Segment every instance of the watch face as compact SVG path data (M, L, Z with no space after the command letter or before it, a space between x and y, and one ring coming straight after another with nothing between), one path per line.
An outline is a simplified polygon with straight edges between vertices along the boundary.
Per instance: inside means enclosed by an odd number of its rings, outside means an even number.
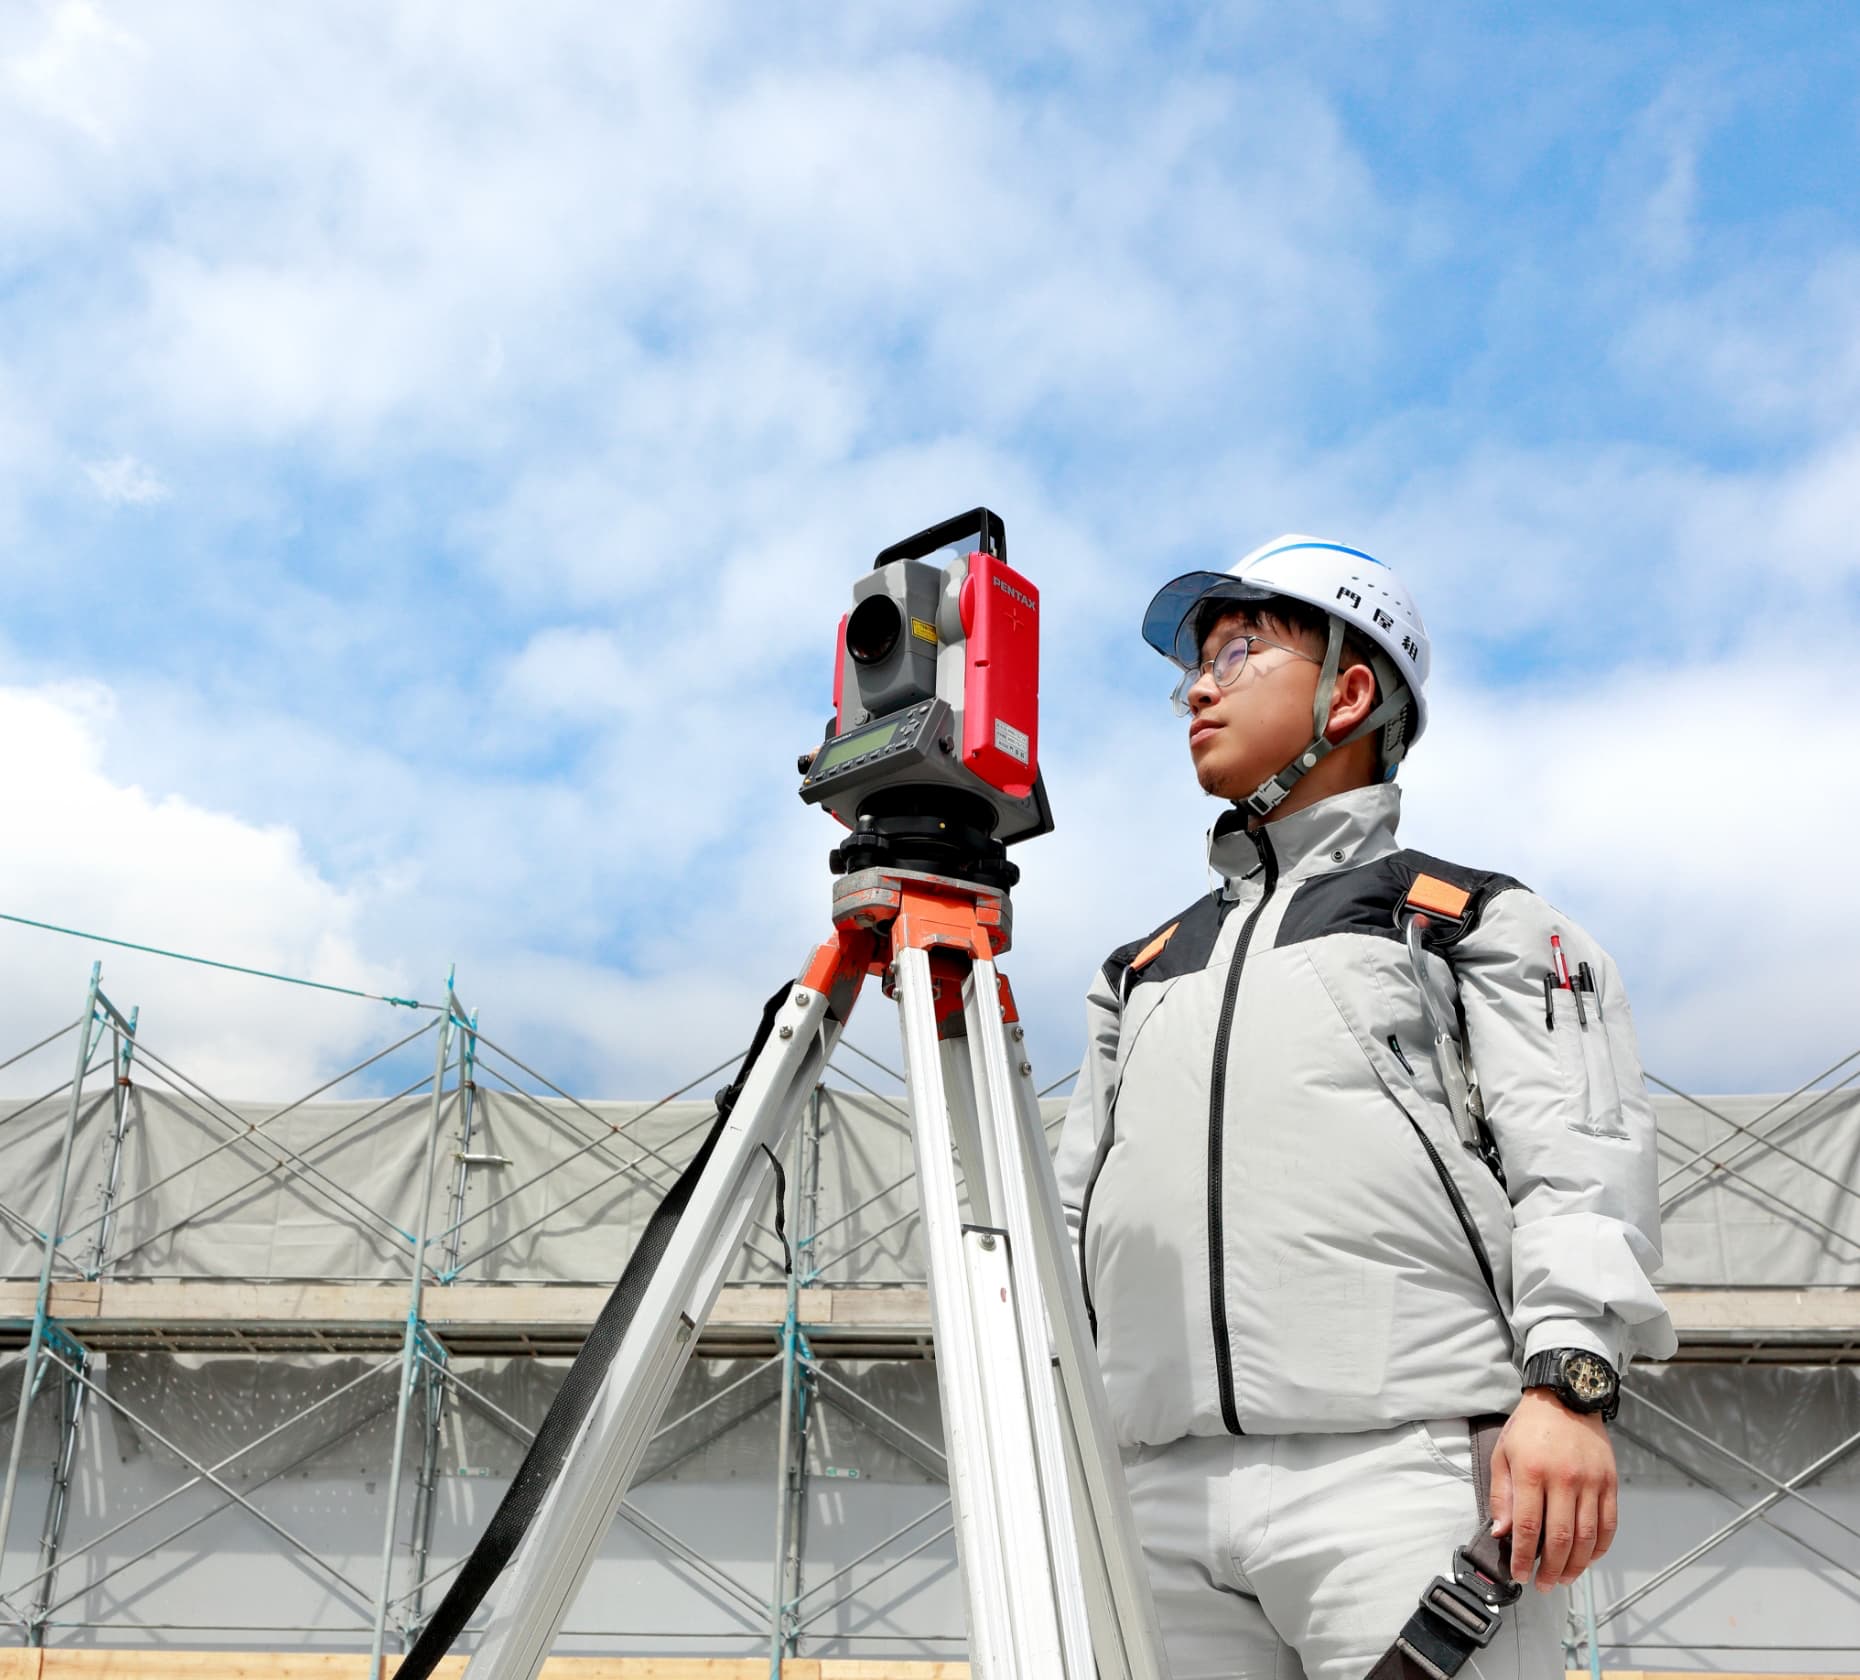
M1614 1384L1613 1374L1607 1363L1592 1353L1576 1352L1566 1356L1563 1367L1563 1377L1576 1397L1589 1404L1601 1404L1610 1397Z

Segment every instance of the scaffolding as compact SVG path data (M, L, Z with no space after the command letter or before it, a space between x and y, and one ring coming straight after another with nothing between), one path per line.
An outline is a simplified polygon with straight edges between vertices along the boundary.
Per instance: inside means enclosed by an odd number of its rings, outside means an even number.
M68 1058L69 1077L0 1111L0 1344L15 1354L19 1384L0 1511L0 1613L20 1647L249 1642L360 1654L378 1675L416 1635L589 1326L639 1226L708 1128L712 1108L690 1094L722 1078L734 1054L654 1103L593 1102L568 1093L483 1030L452 984L425 1021L290 1103L264 1108L220 1098L168 1057L92 968L79 1017L0 1062L0 1071ZM791 1140L783 1222L772 1208L753 1231L622 1520L630 1547L606 1579L627 1601L570 1627L576 1650L649 1650L654 1639L765 1662L771 1675L860 1650L928 1663L963 1651L924 1281L900 1076L845 1044ZM1668 1645L1700 1662L1711 1620L1762 1619L1715 1563L1755 1533L1798 1560L1823 1596L1793 1668L1829 1668L1860 1624L1860 1506L1850 1473L1860 1438L1859 1050L1781 1099L1702 1099L1659 1085L1671 1304L1682 1342L1676 1362L1631 1371L1617 1431L1626 1473L1662 1478L1699 1531L1669 1554L1594 1570L1571 1615L1571 1666L1654 1666ZM179 1623L161 1608L228 1523L298 1572L279 1602L313 1605L300 1622L241 1620L267 1589L256 1572L217 1622ZM375 1545L349 1546L361 1515L295 1508L291 1488L387 1437ZM653 1482L720 1462L743 1483L774 1484L762 1516L741 1500L690 1530L650 1497ZM134 1492L83 1444L105 1433L162 1465ZM849 1427L890 1479L887 1499L839 1452ZM1786 1642L1760 1640L1709 1657L1779 1659ZM1730 1235L1749 1227L1767 1244L1761 1268ZM42 1508L35 1547L22 1543L28 1496ZM675 1577L685 1620L660 1629ZM773 1541L765 1550L734 1535L749 1521ZM347 1097L364 1079L390 1094ZM1775 1429L1759 1427L1786 1391Z

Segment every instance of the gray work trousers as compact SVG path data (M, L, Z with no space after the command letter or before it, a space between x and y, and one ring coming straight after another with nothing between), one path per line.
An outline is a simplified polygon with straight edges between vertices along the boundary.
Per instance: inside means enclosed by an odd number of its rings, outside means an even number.
M1477 1520L1468 1425L1459 1420L1360 1433L1186 1438L1166 1446L1125 1449L1125 1468L1174 1680L1361 1680L1395 1638L1434 1575L1450 1575L1453 1550L1469 1538ZM1492 1643L1460 1671L1466 1680L1562 1680L1565 1594L1527 1588Z

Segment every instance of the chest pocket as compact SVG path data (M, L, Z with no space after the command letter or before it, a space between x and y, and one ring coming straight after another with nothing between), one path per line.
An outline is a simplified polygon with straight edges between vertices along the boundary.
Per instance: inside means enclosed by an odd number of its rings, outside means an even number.
M1307 942L1304 948L1345 1025L1383 1084L1392 1092L1407 1093L1407 1103L1437 1115L1447 1136L1454 1132L1447 1093L1435 1061L1427 1017L1404 948L1392 941L1367 941L1346 936ZM1445 960L1431 953L1427 959L1438 996L1452 997L1453 981Z
M1625 1006L1606 997L1606 969L1598 972L1583 963L1574 983L1584 989L1580 1010L1575 989L1545 988L1545 1026L1552 1039L1559 1069L1564 1123L1572 1130L1598 1137L1624 1139L1630 1136L1624 1116L1613 1039L1624 1027Z
M1387 951L1345 938L1312 941L1303 947L1350 1036L1354 1039L1394 1110L1401 1115L1439 1184L1485 1286L1501 1315L1508 1311L1509 1267L1493 1260L1507 1251L1512 1217L1508 1194L1487 1163L1461 1145L1446 1092L1436 1065L1415 980L1405 950L1389 941ZM1450 981L1444 959L1430 953L1427 959L1436 981Z
M1176 987L1190 976L1176 976L1132 985L1124 1007L1112 1073L1110 1104L1113 1114L1131 1057L1146 1030L1155 1019Z

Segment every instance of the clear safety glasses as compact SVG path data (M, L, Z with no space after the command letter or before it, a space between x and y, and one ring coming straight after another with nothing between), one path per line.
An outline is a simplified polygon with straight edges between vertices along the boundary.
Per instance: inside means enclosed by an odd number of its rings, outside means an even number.
M1187 715L1191 709L1187 696L1204 674L1211 675L1217 686L1223 690L1231 687L1240 678L1253 646L1276 648L1317 665L1323 662L1306 652L1258 635L1242 634L1224 643L1212 657L1185 669L1170 698L1176 715Z

